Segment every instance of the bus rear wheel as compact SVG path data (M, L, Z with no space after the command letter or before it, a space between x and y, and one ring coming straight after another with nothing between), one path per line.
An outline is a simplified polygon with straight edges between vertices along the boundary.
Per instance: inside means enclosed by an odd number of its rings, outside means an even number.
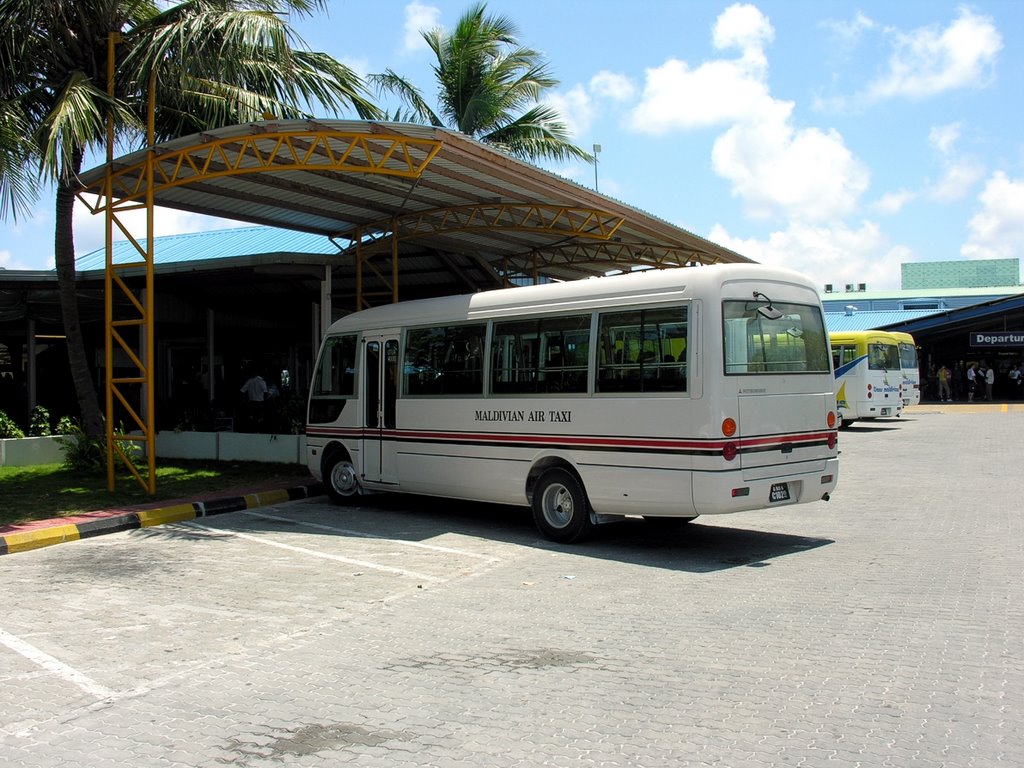
M355 503L360 495L361 491L355 467L344 454L335 454L326 460L323 473L327 494L335 504L344 505L350 505Z
M570 543L582 540L592 532L593 526L590 517L588 500L580 482L573 474L563 469L549 469L539 478L533 492L532 503L534 521L539 530L549 539L563 543Z

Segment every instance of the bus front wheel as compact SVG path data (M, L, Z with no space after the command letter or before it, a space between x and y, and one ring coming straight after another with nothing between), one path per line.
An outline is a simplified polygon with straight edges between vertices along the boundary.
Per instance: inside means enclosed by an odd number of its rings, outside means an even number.
M335 454L326 461L323 473L327 494L334 503L342 505L354 504L360 495L360 487L356 470L351 461L344 454Z
M533 492L532 503L534 521L539 530L549 539L564 543L570 543L581 540L591 533L593 526L589 512L589 504L582 486L578 479L571 473L563 469L550 469L539 478Z

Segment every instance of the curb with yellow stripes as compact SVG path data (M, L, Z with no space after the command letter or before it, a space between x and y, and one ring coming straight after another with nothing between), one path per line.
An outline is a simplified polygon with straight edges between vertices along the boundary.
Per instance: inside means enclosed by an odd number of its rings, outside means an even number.
M212 500L182 503L160 508L111 514L84 521L62 523L59 519L52 521L53 525L41 525L25 530L0 534L0 555L12 554L105 534L181 521L303 499L323 494L325 490L319 482L285 489L271 490Z

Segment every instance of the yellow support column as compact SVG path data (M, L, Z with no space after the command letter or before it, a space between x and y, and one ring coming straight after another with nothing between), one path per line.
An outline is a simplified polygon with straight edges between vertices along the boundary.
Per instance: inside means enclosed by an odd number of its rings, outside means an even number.
M117 215L113 192L113 158L114 128L112 115L107 118L107 165L105 177L105 334L106 442L108 491L113 492L116 486L115 455L151 496L156 492L155 440L154 333L153 295L154 271L154 155L152 148L147 154L145 165L146 248L142 249ZM115 265L113 259L113 231L115 225L126 235L142 257L145 268L145 283L140 299L120 274L125 265ZM150 148L155 144L155 72L150 78L147 123L147 143ZM120 40L118 33L111 33L108 39L108 94L114 98L115 46ZM148 470L145 479L134 463L132 445L145 442ZM127 376L115 376L116 355L121 353L134 365L137 373ZM114 287L121 291L118 295L128 300L128 310L136 313L126 318L115 318ZM129 418L128 434L117 434L115 428L118 422L114 404L118 402ZM128 335L134 334L134 345Z
M112 418L113 404L112 371L113 356L111 326L113 313L112 282L112 261L114 216L113 187L114 127L112 112L107 118L106 170L104 183L105 211L105 267L104 290L105 322L105 412L106 416L105 433L107 456L107 471L108 491L113 492L115 488L115 482L113 458L113 429ZM108 76L108 96L114 97L115 81L116 45L122 40L119 32L111 32L108 36L107 72Z

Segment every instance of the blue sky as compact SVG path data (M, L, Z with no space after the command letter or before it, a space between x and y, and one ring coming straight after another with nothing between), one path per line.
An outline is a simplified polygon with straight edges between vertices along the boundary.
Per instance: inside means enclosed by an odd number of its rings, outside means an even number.
M1024 1L988 0L969 4L932 0L846 2L766 1L753 3L653 0L625 3L606 0L490 0L487 11L510 16L519 26L521 42L542 51L562 84L545 98L559 109L583 148L601 144L596 178L600 191L765 263L785 265L803 272L819 284L867 283L869 289L899 288L901 262L1024 257ZM327 51L363 74L391 68L417 83L429 97L434 93L430 56L417 30L437 25L451 28L470 2L332 0L329 14L297 25L310 48ZM52 268L52 200L46 198L34 219L0 225L0 267L34 269ZM218 228L223 222L161 209L156 220L158 234ZM76 247L80 254L102 245L101 222L80 212L76 226ZM590 187L595 183L594 167L580 164L547 168Z

